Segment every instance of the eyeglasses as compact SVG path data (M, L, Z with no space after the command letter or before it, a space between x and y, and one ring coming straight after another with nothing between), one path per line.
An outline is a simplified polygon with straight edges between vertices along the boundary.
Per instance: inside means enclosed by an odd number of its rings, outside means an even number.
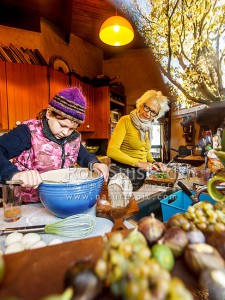
M145 112L150 112L150 114L153 118L154 117L158 116L159 112L156 112L149 107L145 104L144 103L143 108Z

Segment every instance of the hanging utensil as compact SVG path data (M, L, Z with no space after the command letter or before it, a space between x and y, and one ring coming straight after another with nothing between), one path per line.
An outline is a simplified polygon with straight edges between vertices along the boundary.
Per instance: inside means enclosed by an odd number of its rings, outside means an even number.
M175 160L179 157L179 154L175 155L165 166L167 167Z
M180 181L178 181L177 184L186 195L191 198L192 202L192 205L198 202L198 200L190 191L186 185L185 185Z

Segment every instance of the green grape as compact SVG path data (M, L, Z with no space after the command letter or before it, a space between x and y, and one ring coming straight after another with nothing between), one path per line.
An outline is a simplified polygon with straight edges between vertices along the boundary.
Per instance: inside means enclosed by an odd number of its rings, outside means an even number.
M183 230L188 231L190 230L190 223L188 222L184 223L183 223L181 227Z
M199 209L196 209L195 214L197 217L202 217L204 214L203 210Z
M134 281L127 282L126 288L125 289L125 293L126 299L132 300L133 299L138 299L138 295L140 292L140 288L138 282L133 280Z
M122 270L120 266L115 266L112 271L113 276L112 277L112 282L114 282L120 280L122 278L123 274Z
M214 226L214 230L217 232L221 232L225 231L225 225L222 223L216 223Z
M135 229L127 235L126 240L131 242L133 245L140 244L142 245L147 246L147 242L144 236L141 232L137 231L137 229Z
M109 239L108 244L109 242L109 247L118 248L122 242L123 241L123 237L121 233L120 232L116 232L112 234Z
M119 251L123 256L127 258L131 256L133 252L132 245L132 243L128 240L124 240L119 247Z
M110 262L114 265L121 265L125 259L125 257L123 257L123 255L117 251L113 249L111 249L110 252Z
M95 272L100 279L105 279L107 274L107 262L105 260L100 258L97 262L95 266Z
M195 208L193 206L189 206L188 209L188 211L190 214L195 212Z
M205 231L207 228L207 224L205 223L196 223L197 228L201 230L201 231Z
M140 250L142 251L137 252L137 258L141 260L145 261L149 258L151 257L151 252L149 248L145 247L142 249Z
M197 220L196 218L196 223L207 223L207 219L206 216L202 215L203 216L199 216Z

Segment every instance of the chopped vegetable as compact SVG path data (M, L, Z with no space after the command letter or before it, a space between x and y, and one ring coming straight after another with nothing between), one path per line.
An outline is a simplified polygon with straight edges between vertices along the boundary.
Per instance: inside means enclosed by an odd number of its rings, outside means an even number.
M167 172L157 172L154 174L157 178L162 179L167 179L168 177Z

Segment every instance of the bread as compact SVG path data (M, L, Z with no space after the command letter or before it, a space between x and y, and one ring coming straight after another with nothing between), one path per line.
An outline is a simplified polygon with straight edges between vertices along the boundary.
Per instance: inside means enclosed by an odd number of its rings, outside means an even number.
M132 198L133 189L132 184L129 178L123 173L118 173L113 176L110 181L108 185L108 196L111 202L111 206L114 207L124 207L129 203L131 196Z

